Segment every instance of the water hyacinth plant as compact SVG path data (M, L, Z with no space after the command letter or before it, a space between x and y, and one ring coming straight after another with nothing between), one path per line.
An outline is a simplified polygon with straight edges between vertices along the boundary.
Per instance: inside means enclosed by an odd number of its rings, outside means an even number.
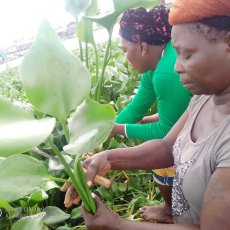
M95 80L96 84L95 86L94 93L92 96L96 101L100 102L103 93L102 89L105 78L105 70L108 63L110 59L112 50L111 49L111 44L114 27L116 23L119 16L125 11L131 8L140 7L147 7L145 8L153 7L161 2L158 0L131 0L127 1L121 0L112 0L113 6L114 6L112 11L105 14L96 15L99 9L98 8L97 0L89 0L85 1L73 0L65 0L66 4L66 8L69 13L73 15L77 23L77 27L76 34L80 42L79 46L81 50L81 60L85 62L88 68L88 44L90 44L94 47L96 64L96 73ZM102 63L102 67L99 72L99 63L98 50L94 40L93 31L93 23L96 23L103 27L107 30L108 34L108 38L105 53L103 57ZM81 41L85 43L85 58L83 58L83 53ZM79 17L81 13L84 16Z
M52 181L66 182L66 180L51 176L42 162L26 154L23 154L42 143L45 143L52 148L53 152L62 164L70 178L67 182L73 184L76 188L85 205L89 212L95 213L96 209L94 202L86 182L85 176L79 159L80 155L88 151L91 151L105 141L113 126L115 117L115 113L112 106L107 104L101 105L88 97L91 85L89 72L79 59L65 49L58 37L46 20L41 25L34 43L22 62L20 69L20 78L28 100L32 105L34 109L42 114L40 119L35 118L31 111L25 111L12 104L7 100L0 98L0 105L1 109L0 120L1 129L0 134L1 141L0 145L1 165L1 169L0 176L2 185L0 189L0 199L10 203L34 192L39 188L45 191L58 186ZM62 150L53 142L52 133L57 123L60 123L66 140L66 145ZM73 168L68 164L63 154L69 154L76 159ZM16 223L14 229L22 229L18 227L22 225ZM39 220L44 221L45 215L41 215ZM28 225L31 219L25 218L23 223L28 221ZM2 208L6 208L6 203ZM44 226L39 221L39 225Z
M88 211L95 214L96 208L85 179L80 160L81 155L96 148L105 141L113 126L115 117L114 109L110 105L98 103L102 101L103 87L105 80L105 69L110 60L111 54L111 41L113 28L117 19L121 13L131 7L144 6L152 6L159 2L155 0L140 1L136 0L128 1L113 0L115 10L107 15L95 15L98 9L96 0L88 1L68 0L68 8L77 20L77 38L85 44L84 51L86 56L81 55L84 64L75 56L66 50L47 21L42 23L32 47L25 57L20 67L20 77L25 93L26 100L31 104L28 110L20 109L4 98L0 98L0 106L1 110L0 119L0 162L1 166L0 177L1 182L0 193L0 209L4 210L11 217L20 216L15 207L20 203L21 207L25 208L37 202L44 201L48 196L46 192L59 186L54 182L72 183L78 191ZM54 224L64 221L71 216L56 207L45 207L38 216L36 211L30 211L29 215L18 220L15 224L10 220L10 229L16 230L27 229L42 229L46 226L51 226L55 230ZM50 161L65 169L69 178L68 180L52 175L43 161L34 157L29 151L34 150L36 146L42 146L49 150L47 155ZM109 34L109 39L101 63L93 37L93 28L92 23L98 23L106 28ZM95 51L96 77L93 81L97 85L92 85L92 78L87 67L89 67L87 48L88 43L92 45ZM56 132L59 128L65 139L60 144L56 139ZM0 229L5 229L3 221L0 217ZM79 20L80 13L85 13L84 17ZM104 194L106 190L100 189L100 193ZM82 44L78 46L81 50Z

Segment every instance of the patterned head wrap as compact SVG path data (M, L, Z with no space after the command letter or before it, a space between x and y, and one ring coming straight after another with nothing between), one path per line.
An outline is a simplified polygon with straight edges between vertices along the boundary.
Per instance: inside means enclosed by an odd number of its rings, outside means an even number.
M171 38L171 26L168 21L168 16L169 10L163 6L159 6L154 8L147 12L146 9L141 7L136 9L131 9L123 13L122 17L120 21L120 29L119 33L121 37L129 41L134 42L145 42L151 45L159 45L166 44Z
M172 9L169 15L169 21L171 25L187 23L194 22L198 22L198 21L206 25L214 27L218 29L229 30L230 30L230 0L174 0Z

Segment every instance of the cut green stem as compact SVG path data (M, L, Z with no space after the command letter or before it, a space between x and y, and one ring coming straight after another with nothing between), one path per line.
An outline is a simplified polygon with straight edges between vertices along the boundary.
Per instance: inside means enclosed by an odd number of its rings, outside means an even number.
M90 207L88 200L89 200L88 196L85 191L83 186L82 186L81 182L80 182L76 180L74 175L70 167L63 156L62 155L56 145L52 142L51 138L48 138L48 142L51 147L58 158L63 165L73 184L77 191L85 206L88 212L94 213L93 212L93 211Z

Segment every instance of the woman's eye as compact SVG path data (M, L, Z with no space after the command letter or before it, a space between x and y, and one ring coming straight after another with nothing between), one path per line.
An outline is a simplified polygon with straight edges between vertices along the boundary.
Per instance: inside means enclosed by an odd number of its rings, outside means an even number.
M187 60L192 56L189 54L185 54L183 56L182 54L182 58L185 60Z

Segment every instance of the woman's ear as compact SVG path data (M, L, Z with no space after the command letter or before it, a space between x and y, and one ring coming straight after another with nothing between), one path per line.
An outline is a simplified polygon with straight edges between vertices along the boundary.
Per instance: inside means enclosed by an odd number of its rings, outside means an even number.
M141 55L144 56L148 53L148 44L145 42L141 42L140 47L141 45Z

